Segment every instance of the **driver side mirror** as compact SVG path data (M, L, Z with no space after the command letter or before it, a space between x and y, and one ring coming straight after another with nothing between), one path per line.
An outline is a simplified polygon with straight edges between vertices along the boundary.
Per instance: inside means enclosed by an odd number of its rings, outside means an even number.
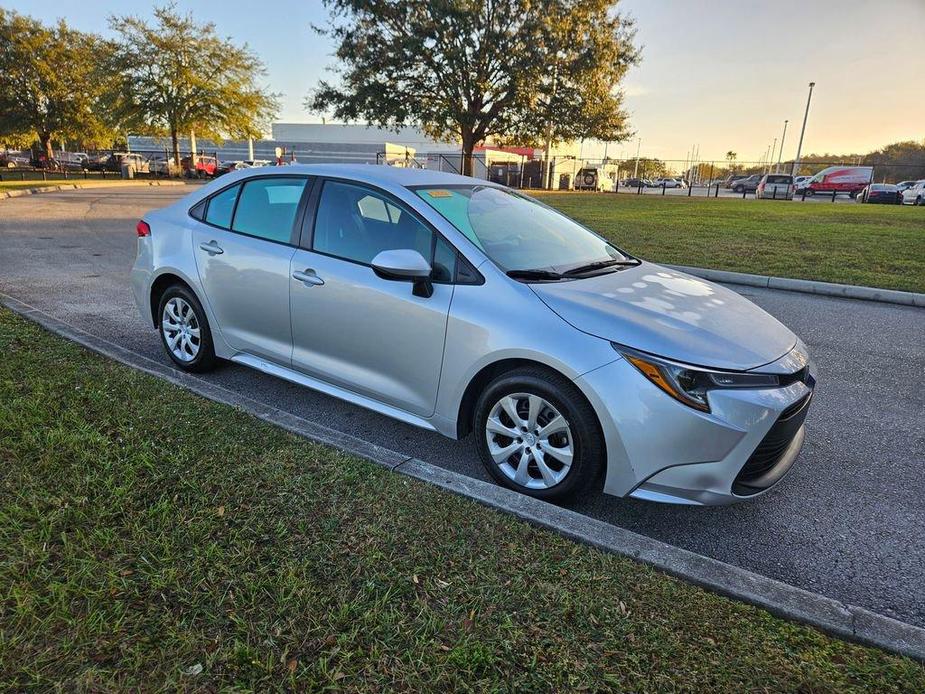
M433 293L433 286L431 280L432 267L418 251L411 249L384 250L373 258L371 265L376 275L386 280L403 281L409 281L413 283L413 295L428 299Z

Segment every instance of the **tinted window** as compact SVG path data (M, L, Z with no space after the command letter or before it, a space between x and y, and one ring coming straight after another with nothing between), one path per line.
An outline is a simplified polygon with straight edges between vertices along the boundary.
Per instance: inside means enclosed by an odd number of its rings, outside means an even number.
M211 224L225 228L230 228L232 216L239 191L241 186L234 186L217 194L210 199L206 215L206 221Z
M431 257L432 232L409 213L384 196L362 187L328 180L324 185L318 205L313 236L313 249L331 255L367 264L381 251L399 249L414 249L427 259Z
M235 214L232 230L242 233L278 242L289 243L299 202L307 180L300 178L259 178L245 182Z
M784 175L769 175L767 181L768 183L777 184L790 184L792 181L790 176Z

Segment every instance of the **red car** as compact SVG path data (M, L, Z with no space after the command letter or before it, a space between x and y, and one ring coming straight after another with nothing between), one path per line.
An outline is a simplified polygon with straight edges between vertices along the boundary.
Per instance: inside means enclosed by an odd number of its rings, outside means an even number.
M181 164L186 175L200 177L214 177L218 170L218 161L215 157L199 155L196 159L195 169L191 165L191 157L186 157L182 159Z
M833 166L822 170L815 175L800 188L796 191L798 195L805 191L810 196L819 193L847 193L853 198L870 183L873 177L873 167L867 166Z

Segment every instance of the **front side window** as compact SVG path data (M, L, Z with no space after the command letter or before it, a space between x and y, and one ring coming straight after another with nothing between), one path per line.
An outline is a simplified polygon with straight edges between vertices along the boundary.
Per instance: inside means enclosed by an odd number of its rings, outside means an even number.
M232 230L241 233L273 241L285 243L290 242L299 202L307 181L303 178L280 178L269 177L252 179L245 182L234 216Z
M417 250L425 259L430 259L433 234L430 229L388 198L364 187L335 181L326 181L318 203L313 236L313 250L337 257L369 265L376 255L384 250L409 249Z
M212 197L209 201L205 219L207 223L226 229L230 228L235 205L241 186L236 185L221 192Z
M447 188L429 187L415 189L417 194L468 238L505 271L534 270L547 270L558 273L599 261L620 261L630 259L616 248L569 218L530 198L502 189L478 185Z

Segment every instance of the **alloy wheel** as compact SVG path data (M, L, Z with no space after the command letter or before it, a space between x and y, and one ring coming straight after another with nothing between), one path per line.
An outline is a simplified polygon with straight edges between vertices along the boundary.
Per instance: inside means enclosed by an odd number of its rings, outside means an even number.
M485 432L490 456L501 472L517 485L531 489L548 489L563 481L571 469L575 450L574 441L569 423L551 403L539 396L527 393L515 393L503 396L491 409L485 425Z
M175 296L165 304L161 322L161 327L166 345L172 354L179 360L186 363L192 362L199 353L201 345L201 332L198 318L192 306L182 298Z

